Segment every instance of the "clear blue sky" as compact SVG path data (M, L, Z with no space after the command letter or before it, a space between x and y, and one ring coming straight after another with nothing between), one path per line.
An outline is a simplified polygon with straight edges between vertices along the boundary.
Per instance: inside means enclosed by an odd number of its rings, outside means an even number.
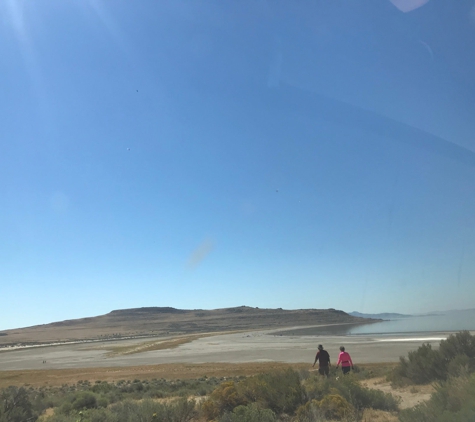
M0 330L101 314L116 309L149 306L208 309L244 305L274 308L329 308L365 312L418 312L475 307L475 12L472 1L450 2L450 8L434 0L406 14L389 1L276 2L272 1L205 1L53 0L47 1L5 0L0 3Z

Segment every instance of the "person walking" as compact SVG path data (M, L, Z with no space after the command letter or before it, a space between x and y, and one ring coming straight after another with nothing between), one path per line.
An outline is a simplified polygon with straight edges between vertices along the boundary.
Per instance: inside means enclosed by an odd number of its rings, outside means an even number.
M319 370L320 375L328 377L329 373L330 361L330 357L329 353L325 350L324 349L322 345L318 345L318 351L316 355L313 367L315 367L316 362L319 361Z
M347 375L350 371L350 368L353 369L353 363L351 357L348 352L345 351L345 347L341 346L340 348L340 352L336 366L338 368L341 362L342 370L343 374Z

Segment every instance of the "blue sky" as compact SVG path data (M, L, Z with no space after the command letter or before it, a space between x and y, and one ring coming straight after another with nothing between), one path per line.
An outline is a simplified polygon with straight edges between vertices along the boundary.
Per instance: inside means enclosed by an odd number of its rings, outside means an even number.
M1 288L0 329L4 329L103 314L115 309L150 306L209 309L244 305L274 308L332 308L364 312L418 312L475 307L475 82L475 18L472 1L462 1L449 8L433 1L405 14L389 1L282 2L264 1L237 2L54 0L43 2L8 0L0 4L0 143L0 284Z

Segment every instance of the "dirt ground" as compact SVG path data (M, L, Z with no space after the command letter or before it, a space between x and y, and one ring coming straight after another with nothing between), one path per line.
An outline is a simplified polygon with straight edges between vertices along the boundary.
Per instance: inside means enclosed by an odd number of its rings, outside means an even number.
M392 388L389 382L388 382L383 378L378 377L363 381L362 384L369 388L381 390L386 393L390 393L401 399L400 408L403 409L413 407L422 402L429 400L432 393L435 391L433 385L422 385L399 388Z

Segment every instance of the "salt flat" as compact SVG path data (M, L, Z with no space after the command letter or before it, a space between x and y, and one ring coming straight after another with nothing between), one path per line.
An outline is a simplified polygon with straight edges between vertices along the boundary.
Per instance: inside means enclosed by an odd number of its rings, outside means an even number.
M153 339L135 339L89 343L79 343L30 348L4 351L0 351L0 370L57 369L149 365L176 363L208 363L212 362L235 363L260 362L313 363L318 344L323 344L335 364L339 351L339 346L344 345L352 357L355 364L366 363L395 362L412 350L416 350L423 342L438 346L440 340L445 338L451 333L417 333L417 335L369 336L339 336L335 335L307 336L280 335L282 330L263 330L217 335L199 338L175 348L149 351L126 355L120 354L110 355L111 348L138 345ZM294 327L287 330L289 332L302 327Z

